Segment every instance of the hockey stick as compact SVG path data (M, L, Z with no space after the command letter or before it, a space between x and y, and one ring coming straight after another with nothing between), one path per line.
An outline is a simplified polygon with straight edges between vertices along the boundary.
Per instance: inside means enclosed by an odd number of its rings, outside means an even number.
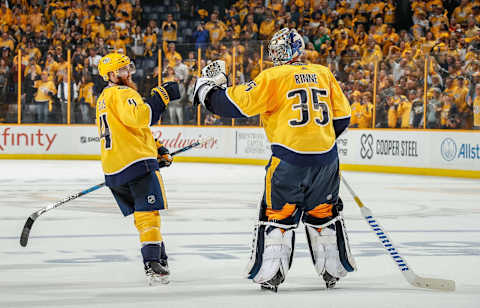
M77 198L97 190L105 186L105 182L93 186L78 193L68 196L62 200L50 205L43 208L31 214L28 218L23 228L20 238L20 244L22 247L26 247L31 229L36 219L43 214L51 210L61 206L66 203ZM189 145L171 153L170 155L173 156L184 152L200 145L205 144L213 139L212 137L197 141Z
M370 209L364 205L342 175L341 180L352 196L359 207L362 215L374 232L381 243L400 270L406 280L412 285L416 287L438 290L445 291L455 291L455 281L442 279L419 277L407 263L405 258L400 255L389 236L373 215Z

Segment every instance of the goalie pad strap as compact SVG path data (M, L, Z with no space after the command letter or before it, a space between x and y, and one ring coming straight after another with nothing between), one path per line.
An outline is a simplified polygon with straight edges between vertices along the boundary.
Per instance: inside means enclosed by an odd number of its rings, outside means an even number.
M270 222L260 221L259 224L262 225L267 226L271 226L279 228L286 230L295 229L298 227L298 224L294 225L284 224L276 222L268 221Z
M304 224L304 225L312 227L318 229L318 228L322 228L327 227L335 223L339 220L342 219L338 216L325 223L321 224L312 224L305 221Z

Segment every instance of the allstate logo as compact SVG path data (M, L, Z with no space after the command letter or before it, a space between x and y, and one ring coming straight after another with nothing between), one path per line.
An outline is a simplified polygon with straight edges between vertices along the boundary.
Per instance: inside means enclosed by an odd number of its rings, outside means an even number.
M360 154L362 159L366 159L365 158L371 159L373 155L373 138L372 134L367 134L369 135L363 134L362 133L360 140L361 145Z
M450 138L446 138L442 141L441 146L441 154L444 160L448 161L452 161L456 157L457 151L457 146L454 140Z

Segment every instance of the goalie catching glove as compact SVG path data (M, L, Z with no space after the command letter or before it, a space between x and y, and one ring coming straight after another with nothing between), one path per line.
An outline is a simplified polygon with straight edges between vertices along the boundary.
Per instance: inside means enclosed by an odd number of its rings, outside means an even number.
M212 62L206 66L202 70L202 76L198 78L195 85L194 94L194 99L193 103L195 107L200 104L205 107L205 103L208 97L210 91L216 88L226 88L228 81L225 68L225 62L221 60L217 60Z
M157 153L157 159L159 166L159 168L168 167L172 164L173 160L172 156L170 154L169 150L165 147L163 145L159 140L155 140L156 142L158 155Z

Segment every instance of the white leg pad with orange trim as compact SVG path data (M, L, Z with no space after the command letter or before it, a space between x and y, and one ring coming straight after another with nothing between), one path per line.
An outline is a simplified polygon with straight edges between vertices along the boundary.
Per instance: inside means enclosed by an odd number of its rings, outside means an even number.
M322 228L320 232L315 228L310 226L306 226L307 238L312 258L317 274L322 277L325 271L337 278L341 278L346 276L348 271L352 271L350 267L347 266L349 270L345 268L340 259L339 249L337 241L337 232L330 228ZM346 239L342 240L343 245L349 245L347 237ZM349 265L355 267L355 265L352 258Z
M294 230L288 230L283 232L278 228L274 228L269 232L264 234L263 248L263 252L261 256L261 262L258 270L251 278L254 282L259 283L269 282L280 270L284 280L291 265L291 259L293 255L294 243Z

